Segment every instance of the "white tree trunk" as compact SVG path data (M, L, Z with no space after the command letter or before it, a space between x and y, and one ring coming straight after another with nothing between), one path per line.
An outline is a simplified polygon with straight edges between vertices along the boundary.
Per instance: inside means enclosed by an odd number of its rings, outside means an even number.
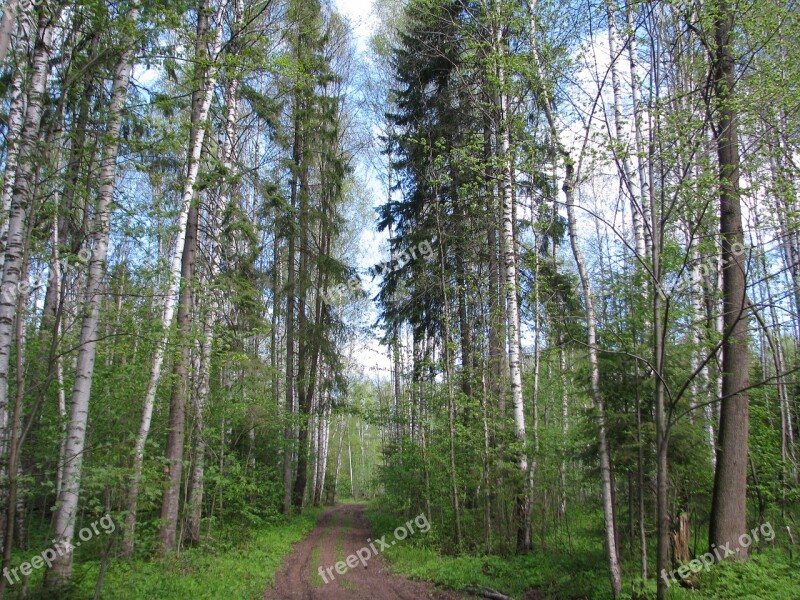
M35 160L35 146L38 141L43 109L42 101L47 85L55 29L58 24L60 14L42 16L39 23L39 40L34 55L24 120L19 130L19 136L15 143L18 164L15 170L8 216L8 232L0 291L0 464L5 464L8 451L9 422L8 405L8 381L11 349L13 341L14 321L20 288L24 286L22 267L26 232L32 195L31 191Z
M59 418L59 451L55 485L57 498L60 493L63 480L63 471L66 453L67 416L64 380L63 357L59 352L56 358L57 397L57 406ZM59 235L58 219L54 219L52 231L52 262L50 276L51 285L54 286L54 296L59 299L61 295L61 269L59 253L59 246L60 242ZM63 320L58 318L56 335L60 338L63 330ZM58 205L56 201L56 211Z
M8 121L8 130L6 135L7 143L5 161L4 179L0 204L0 269L4 263L9 223L8 215L10 210L18 160L18 145L27 106L27 98L23 91L23 69L17 68L14 73L10 98L10 109Z
M517 462L524 488L519 491L515 509L518 520L518 548L530 549L530 495L527 488L528 484L529 468L526 441L526 430L521 371L521 344L519 327L520 315L518 302L516 252L514 232L515 228L515 211L513 191L513 167L510 146L510 99L504 87L507 83L502 66L498 71L498 77L500 89L499 100L500 122L499 153L502 164L501 184L502 218L500 246L503 266L502 271L506 302L506 322L508 334L508 354L512 407L516 437L520 447ZM494 50L501 53L503 44L501 28L498 23L495 33ZM499 11L497 4L498 18L502 18Z
M188 505L187 532L189 539L196 543L200 538L200 526L202 515L202 502L204 490L204 470L206 445L204 412L209 396L210 367L215 325L218 317L219 304L212 290L206 321L205 335L201 343L201 351L198 386L194 398L197 438L195 449L195 459L192 471ZM226 109L225 132L220 158L227 172L233 168L233 145L237 132L239 78L232 77L227 87L225 101ZM221 251L216 240L221 228L220 218L230 200L228 185L224 183L226 190L220 190L221 201L218 206L213 206L207 217L209 225L209 256L208 275L209 285L213 286L219 270L218 256ZM234 26L239 26L243 12L242 0L238 0L236 6L236 21Z
M629 67L631 83L631 97L633 104L634 145L637 158L636 162L638 175L640 206L643 217L643 231L645 247L645 257L649 258L648 254L651 247L651 232L649 228L650 219L648 198L650 194L649 179L645 154L645 135L642 119L643 108L641 94L641 80L633 10L632 3L627 3L626 13L629 39L628 46Z
M577 239L577 230L574 212L572 165L567 165L567 179L563 185L567 200L568 230L574 258L576 262L583 290L587 325L587 341L591 375L591 393L597 417L598 439L603 508L610 578L614 597L619 596L621 592L621 570L616 539L616 526L614 518L610 455L607 438L605 410L600 388L600 371L597 344L595 311L593 294L584 258Z
M48 586L60 589L71 580L73 553L67 550L74 535L81 481L83 456L96 351L98 323L102 298L101 291L109 242L111 207L115 182L121 120L132 68L133 48L132 43L123 53L116 67L112 86L108 125L106 133L108 141L104 151L100 171L100 184L95 219L95 229L92 255L89 265L85 299L86 307L81 327L80 342L72 398L71 412L65 449L65 463L63 467L63 478L55 515L55 543L58 555L45 575ZM138 4L134 3L127 16L128 20L134 24L138 19Z
M7 0L3 9L2 21L0 23L0 64L4 61L10 44L12 33L16 27L17 19L17 13L19 9L19 0Z
M344 417L342 414L337 429L339 435L339 439L336 462L336 466L334 478L333 489L331 495L331 504L335 504L338 491L340 469L341 467L342 449L344 437L345 429Z
M156 346L145 396L142 417L138 434L135 443L133 459L133 470L129 486L122 552L123 556L130 557L134 546L137 507L143 467L145 446L149 435L156 393L160 379L164 356L177 303L181 277L182 256L186 233L189 210L195 195L195 185L198 176L201 153L206 129L205 125L211 102L216 79L214 74L210 74L205 82L205 87L196 93L199 97L192 115L192 132L187 159L187 171L182 190L181 207L178 219L178 230L170 265L167 287L162 308L161 325L162 336ZM218 25L211 55L215 60L221 47L222 27ZM220 24L222 3L217 13L216 23Z
M27 108L27 96L24 92L25 71L19 64L13 70L13 76L11 88L5 160L4 179L0 204L0 270L4 262L9 222L8 218L16 175L16 169L18 162L18 149L19 138ZM16 61L27 61L30 50L32 24L30 10L31 5L27 5L25 10L15 16L16 38L15 57Z
M695 340L696 348L694 353L693 362L695 369L699 366L701 361L705 359L705 353L708 343L702 324L706 322L705 315L705 307L703 302L704 294L704 280L696 247L692 252L696 266L692 267L692 301L695 322L698 324L695 329ZM705 427L709 447L710 461L712 468L715 466L716 454L715 435L711 405L706 403L703 409L703 417L706 422ZM701 397L708 388L708 366L704 365L692 383L695 398L692 405L697 404L697 398Z
M350 437L349 422L346 429L348 448L349 471L351 499L356 499L355 486L354 475L353 471L352 450Z
M579 277L583 288L587 326L587 337L591 376L591 392L598 421L598 440L601 477L601 484L608 564L612 593L616 598L621 592L621 570L617 545L614 516L610 458L607 437L604 405L600 389L600 374L596 334L596 320L593 295L583 255L578 242L574 210L574 188L576 176L574 163L569 153L560 142L559 133L555 120L555 106L551 98L545 97L542 103L553 140L564 160L566 172L563 188L566 197L568 232L573 253L579 273ZM531 25L533 57L536 72L541 83L545 83L545 73L538 54L535 23L536 9L535 0L529 2ZM541 89L548 89L543 84Z
M201 343L198 382L196 393L192 395L194 402L196 433L195 453L192 471L188 503L188 513L186 527L187 538L194 543L200 542L200 527L202 515L202 503L204 491L204 475L205 453L206 446L204 413L209 394L210 369L211 351L213 340L213 331L216 318L216 301L212 299L212 305L209 310L206 333Z
M520 334L517 324L519 320L519 310L517 298L517 275L513 215L512 180L509 152L509 133L505 127L501 137L501 154L504 158L502 188L502 214L503 258L505 277L509 350L508 348L511 392L516 437L521 444L525 445L526 435L521 372L521 349ZM519 467L522 472L527 472L528 468L527 454L523 451L519 458ZM504 95L504 113L508 102Z
M318 503L322 503L324 496L328 461L331 423L331 408L329 400L325 410L325 415L323 421L323 425L320 456Z
M615 148L614 154L620 176L621 188L626 191L629 197L636 253L638 260L644 260L646 255L641 194L633 165L630 159L629 150L629 142L621 107L621 80L618 67L618 45L620 41L613 6L610 1L606 0L611 75L613 95L613 108L615 132L614 144Z

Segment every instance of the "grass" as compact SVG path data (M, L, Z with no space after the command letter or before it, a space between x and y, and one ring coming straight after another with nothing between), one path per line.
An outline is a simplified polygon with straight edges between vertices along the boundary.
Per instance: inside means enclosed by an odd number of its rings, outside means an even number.
M385 555L394 573L410 578L428 581L457 590L465 590L472 585L498 590L516 599L521 599L528 590L535 589L542 598L565 600L603 600L612 598L602 545L592 542L586 531L576 532L571 553L560 546L524 555L499 556L495 555L442 555L436 547L435 525L429 534L416 536L386 550ZM669 600L713 600L797 600L800 596L800 580L797 576L800 561L781 548L767 548L762 552L754 554L750 561L739 563L728 562L712 565L708 573L702 571L697 577L699 589L687 590L673 584L668 591ZM393 529L398 519L373 507L366 513L377 536ZM643 588L632 596L635 580L631 577L624 577L622 598L655 599L656 583L652 577ZM623 564L630 575L638 571L637 564Z
M313 547L310 557L310 582L313 587L322 587L325 583L320 574L318 568L319 566L323 566L321 562L321 550L320 546Z
M262 598L266 588L274 582L275 575L292 546L309 532L315 525L319 510L308 510L302 515L278 519L253 531L230 532L229 537L238 541L214 546L206 544L158 559L112 560L108 566L101 598L119 600L159 600L167 598L171 600L216 600L220 598L246 600ZM92 598L99 569L99 561L84 561L76 555L73 587L68 595L61 595L63 599L80 600ZM43 573L41 569L33 572L29 584L27 599L52 598L47 593L39 591ZM6 598L17 599L19 592L19 586L10 586ZM27 556L12 562L15 565L31 556Z
M698 576L699 589L692 592L671 585L669 598L681 599L686 598L797 600L800 596L800 580L797 575L800 565L798 558L792 559L783 548L767 548L762 552L752 554L747 562L734 563L730 561L712 565L707 573L702 570Z
M338 561L344 561L346 557L345 550L345 545L344 541L346 536L352 528L353 524L353 520L352 513L348 513L339 524L339 530L334 543L334 553L335 559L334 563Z
M337 582L340 588L350 590L356 590L357 588L356 584L349 580L345 579L338 579Z
M335 566L339 561L344 562L347 557L345 549L345 538L352 529L354 522L352 512L342 516L338 514L339 521L339 529L335 538L333 541L334 545L334 560L331 566ZM341 588L351 590L355 590L356 586L353 582L347 579L347 572L343 575L336 573L333 585L337 585Z

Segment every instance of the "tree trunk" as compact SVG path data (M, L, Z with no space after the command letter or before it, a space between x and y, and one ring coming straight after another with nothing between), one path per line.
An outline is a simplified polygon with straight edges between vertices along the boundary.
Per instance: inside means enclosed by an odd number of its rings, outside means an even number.
M309 212L308 199L310 194L308 168L303 160L301 167L299 198L300 212L300 256L299 273L301 277L298 288L297 299L298 342L297 367L298 406L297 465L292 494L292 502L295 507L302 508L304 501L308 475L309 443L308 437L316 380L319 355L319 345L316 339L316 330L321 307L321 295L317 295L317 319L310 324L306 309L309 284L307 280L308 264L310 256L309 239ZM318 266L317 272L318 278L321 273Z
M444 232L442 228L439 210L441 203L437 201L436 219L437 229L439 269L439 280L443 301L443 338L442 342L444 358L444 376L447 389L448 437L451 500L453 509L457 550L461 551L463 540L458 483L458 476L455 446L456 431L455 426L456 407L453 380L453 363L450 338L451 324L451 311L446 278L446 250L444 246Z
M127 510L122 548L122 556L131 557L134 547L137 505L144 460L144 451L149 433L156 393L160 379L164 356L176 305L177 292L181 283L182 259L186 238L189 213L195 196L195 188L205 132L205 125L213 93L215 78L213 74L205 75L201 73L199 87L193 97L192 123L187 161L187 171L182 188L181 205L174 253L171 259L167 286L162 309L161 326L162 336L156 346L145 396L141 423L135 444L132 473L128 491ZM210 0L202 0L199 11L197 53L204 56L207 51L203 48L209 29L207 14ZM211 56L216 58L221 44L222 28L218 26ZM221 16L222 4L217 14L217 23Z
M3 15L0 24L0 65L5 60L10 43L12 34L16 28L17 22L17 13L19 9L19 0L7 0L3 8Z
M716 54L714 68L714 95L717 103L718 119L716 131L720 192L720 231L722 240L723 318L722 358L722 391L716 469L712 502L709 542L719 547L729 543L738 559L747 559L749 547L739 540L747 531L746 517L749 399L747 392L749 385L746 281L743 236L739 190L739 154L737 124L738 115L734 104L734 90L736 77L733 50L734 9L728 0L719 0L713 4L716 8L715 27Z
M183 459L186 407L190 376L191 346L189 340L193 307L193 292L199 218L199 206L193 197L187 219L186 235L183 250L181 273L181 285L177 313L177 342L180 350L173 367L173 375L168 424L168 434L165 455L167 463L166 485L162 499L160 537L160 550L165 553L176 549L176 538L180 500L180 487L183 470Z
M204 487L204 471L206 446L204 413L209 394L211 354L218 311L218 301L211 290L205 322L205 333L200 344L200 357L196 389L193 395L195 415L196 440L194 450L194 457L188 503L188 513L186 521L186 537L189 542L195 544L200 542L200 528ZM228 175L233 167L233 147L237 131L239 76L232 76L226 89L225 102L226 109L225 132L220 158ZM223 181L219 194L223 201L212 207L208 214L209 228L207 235L209 242L208 284L213 287L219 270L219 246L215 244L221 228L220 218L230 201L230 183ZM242 0L237 0L234 28L239 28L243 12Z
M634 141L637 158L637 167L640 203L643 219L642 225L645 245L645 253L649 252L652 245L652 232L649 226L651 219L648 200L650 193L650 189L647 165L644 157L645 147L645 134L642 116L644 109L641 94L641 79L638 56L636 30L634 16L634 3L628 2L626 8L626 15L628 30L628 52L631 87L631 98L633 105L633 119ZM646 254L643 258L650 259Z
M508 332L508 359L515 434L519 446L517 462L522 484L521 489L516 492L515 509L517 520L517 545L520 550L529 550L531 545L530 522L530 495L528 491L529 468L526 443L526 432L521 373L521 345L519 327L520 322L517 289L517 272L514 229L514 203L512 194L513 178L513 168L510 149L510 119L509 98L505 92L501 90L500 97L501 129L499 144L499 152L502 162L502 176L501 185L502 211L501 248L505 278L506 320ZM504 76L501 69L500 81L503 86Z
M284 486L284 497L283 508L285 514L291 511L294 474L293 464L294 446L294 417L297 412L296 399L297 376L295 372L296 358L295 328L296 318L296 261L295 234L290 227L287 248L286 303L285 321L286 333L286 366L284 420L284 462L283 466ZM290 219L294 218L294 213L298 205L298 171L303 160L301 121L299 99L296 93L295 100L293 158L293 165L291 185L291 212Z
M187 503L188 505L186 521L185 539L192 544L197 544L200 540L200 527L202 515L202 505L204 490L204 478L205 455L206 446L204 413L209 394L211 351L213 340L213 331L216 319L216 302L212 299L212 304L207 314L206 332L200 344L200 355L196 391L193 395L195 416L195 426L196 434L194 446L194 457Z
M126 40L127 45L116 66L112 87L105 146L100 169L100 185L96 210L92 254L89 265L85 296L85 310L82 322L75 378L73 388L70 419L66 441L62 484L54 517L55 545L58 555L45 575L46 586L55 589L64 588L71 580L73 553L67 550L74 536L81 482L83 457L96 351L98 322L102 300L102 283L108 251L113 194L115 182L121 120L131 73L134 48L131 40ZM138 20L139 10L138 3L133 3L126 20L135 25Z
M562 435L566 441L569 431L569 381L567 373L566 354L564 344L563 333L559 340L559 361L560 379L562 387L561 396L562 430ZM560 499L560 517L565 518L567 510L566 453L564 454L559 464L559 476L561 488Z
M696 325L695 338L696 349L693 354L693 370L696 370L704 359L704 350L707 346L708 337L705 325L704 289L705 285L702 270L698 267L693 267L692 272L693 285L691 292ZM703 410L703 417L705 421L705 427L710 453L709 457L713 469L715 462L715 434L711 406L707 403ZM695 401L703 396L703 392L708 389L709 377L709 370L707 364L700 368L699 378L693 382ZM699 258L696 249L694 249L695 259Z
M8 232L0 293L0 464L5 464L9 446L8 382L11 350L13 340L14 320L20 288L24 286L22 267L25 238L31 206L34 199L32 194L33 172L43 110L43 99L48 79L53 40L60 13L50 15L45 8L39 21L38 38L32 64L25 116L18 138L15 142L18 163L14 177L8 219Z
M336 429L338 433L339 438L336 461L336 469L335 467L333 486L329 485L327 489L325 501L326 505L334 505L336 502L338 492L340 468L341 468L342 450L345 430L344 417L343 415L339 418L339 423Z
M590 366L591 392L597 419L598 448L600 463L602 496L609 574L614 597L621 595L621 570L616 539L616 526L614 514L612 480L610 454L607 438L605 410L600 387L600 372L596 334L596 322L593 295L582 252L578 244L576 220L574 214L574 166L568 161L563 189L565 193L568 219L568 231L573 253L577 266L584 294L587 328L587 340Z
M11 553L14 542L15 524L18 516L17 512L21 498L18 493L19 478L20 474L19 453L21 444L23 403L25 391L24 368L24 355L25 339L24 335L27 294L19 294L18 299L18 309L15 324L16 350L16 386L15 401L12 420L12 428L9 449L7 504L5 510L5 520L3 528L3 542L2 561L3 573L7 573L11 563ZM28 273L28 253L26 249L23 258L23 272ZM0 600L4 595L6 577L0 580ZM26 248L29 247L30 228L27 233Z
M27 111L27 97L23 89L25 79L23 69L18 67L14 72L11 86L9 114L6 135L6 145L4 179L0 204L0 262L0 268L5 260L5 254L9 224L9 215L14 188L19 154L20 135ZM27 20L23 19L23 24L20 30L20 36L21 46L19 50L20 59L27 58L30 34Z
M542 103L553 140L565 162L566 173L563 186L566 200L568 233L584 294L587 329L587 341L591 375L591 393L597 418L598 449L600 456L601 485L609 576L614 597L621 595L621 569L616 539L616 526L614 514L611 466L606 427L605 409L600 388L600 371L596 335L596 320L592 290L581 249L578 244L577 227L574 212L574 188L576 177L574 164L568 151L561 144L555 121L555 108L551 98L545 97ZM543 68L539 56L535 36L535 0L529 3L530 10L532 37L532 51L537 76L543 86L545 80Z
M638 183L630 157L626 129L626 124L623 118L621 106L621 79L619 74L618 63L619 54L618 45L620 41L616 23L615 9L610 0L606 0L606 6L608 29L609 50L611 61L609 68L611 73L613 96L613 107L615 134L612 138L615 149L613 153L619 173L621 186L628 193L634 235L636 258L644 261L646 254L643 220L643 212L641 206L640 190L636 188Z
M648 553L646 533L645 515L644 454L644 447L642 437L642 421L641 398L639 367L637 362L635 373L637 384L636 396L637 452L637 476L638 498L638 528L640 551L640 574L643 581L648 580Z
M492 165L494 153L493 134L493 120L487 111L483 120L483 159L486 165L484 173L487 213L485 221L487 229L489 281L488 288L489 303L488 334L488 352L489 390L494 401L498 403L501 415L505 414L504 366L503 317L502 291L500 287L500 274L501 268L498 251L498 235L495 174ZM490 77L488 72L485 77Z
M349 422L346 431L347 435L348 451L349 471L351 499L357 499L355 489L354 474L353 470L352 453L350 435Z
M657 594L658 600L666 598L668 583L665 575L669 570L669 533L670 529L668 463L669 428L667 423L668 415L665 404L665 347L663 318L662 297L658 290L662 280L660 263L661 233L658 223L654 223L653 229L651 254L652 258L652 270L655 281L656 291L652 294L653 310L653 343L655 390L656 465L656 498L657 544L656 562L657 578ZM655 207L651 205L654 222L656 219Z

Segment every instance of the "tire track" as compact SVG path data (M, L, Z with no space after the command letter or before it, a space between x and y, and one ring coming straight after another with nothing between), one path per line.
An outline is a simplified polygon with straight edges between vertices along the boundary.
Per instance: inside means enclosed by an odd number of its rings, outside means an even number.
M264 600L463 600L470 597L455 592L438 590L430 583L410 580L391 574L381 556L372 556L365 565L359 564L342 575L333 570L333 579L326 574L327 583L323 582L318 573L319 567L328 568L367 545L367 540L373 537L364 515L365 505L342 505L325 510L311 534L297 544L276 576L275 585L266 591Z

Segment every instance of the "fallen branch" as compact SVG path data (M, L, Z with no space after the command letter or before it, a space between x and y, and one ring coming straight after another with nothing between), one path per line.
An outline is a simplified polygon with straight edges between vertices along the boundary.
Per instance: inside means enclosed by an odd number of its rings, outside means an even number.
M466 590L472 594L492 600L514 600L513 598L490 588L479 586L467 586Z

